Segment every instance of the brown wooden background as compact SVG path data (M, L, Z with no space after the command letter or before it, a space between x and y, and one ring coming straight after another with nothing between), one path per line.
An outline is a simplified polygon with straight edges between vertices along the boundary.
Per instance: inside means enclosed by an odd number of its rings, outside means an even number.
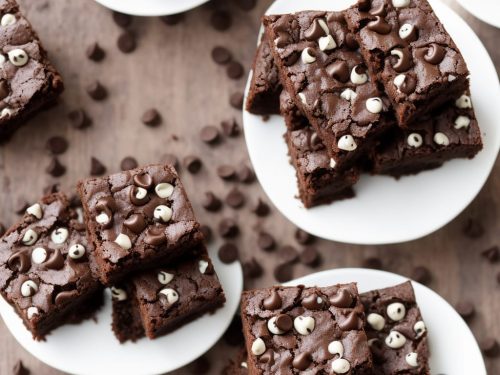
M165 153L174 153L181 158L189 153L203 157L204 167L195 177L182 170L183 179L201 221L208 223L218 222L223 215L238 218L243 234L239 239L241 259L248 259L250 254L260 260L266 269L263 277L250 282L248 286L268 286L275 282L271 271L278 260L275 254L262 252L256 248L256 232L260 227L274 234L280 245L289 244L300 247L293 238L294 226L275 210L266 219L257 219L248 205L258 197L266 198L258 183L241 187L247 197L247 205L238 211L226 207L222 214L209 214L200 207L203 191L212 190L223 197L234 183L223 182L215 175L215 167L230 160L236 165L249 161L243 137L227 139L218 147L209 147L199 140L199 128L233 117L241 122L241 113L228 105L228 98L231 93L243 89L254 52L260 16L271 2L261 0L252 12L243 12L228 1L220 1L220 5L228 8L233 16L233 26L226 32L214 31L209 21L214 5L206 5L190 12L181 24L169 27L155 18L134 19L131 29L138 35L138 49L126 56L116 48L116 40L121 31L112 21L110 12L90 0L21 0L23 8L39 33L52 59L63 75L67 88L59 106L41 114L15 135L9 144L0 148L0 221L10 225L16 218L12 203L21 198L36 200L45 186L59 181L64 189L70 189L78 178L85 177L89 172L91 155L100 158L111 172L117 171L122 158L129 155L136 157L140 164L160 161ZM386 269L406 275L417 265L427 265L434 275L430 286L453 304L465 298L476 303L478 314L470 324L478 340L489 334L500 340L500 288L495 279L500 267L488 263L479 255L482 250L499 242L500 184L499 162L479 196L463 214L446 227L423 239L404 244L387 246L355 246L317 240L316 245L321 251L323 262L319 269L360 265L363 259L370 256L381 256ZM0 320L0 374L9 374L14 363L20 358L37 375L59 374L23 351ZM65 176L56 180L44 172L50 158L44 146L47 139L54 135L63 135L70 141L70 148L60 159L68 169ZM488 49L498 69L500 65L499 30L485 24L467 14L451 0L445 0L470 23ZM236 81L227 79L224 68L213 63L210 57L211 49L218 44L229 47L235 58L245 66L246 76ZM85 130L75 130L69 126L66 116L68 110L83 106L93 119L93 126ZM213 365L211 373L217 374L233 350L221 341L207 355ZM84 86L97 78L109 89L109 98L103 102L92 102L85 93ZM479 219L486 232L479 240L467 239L460 230L469 218ZM163 118L162 125L152 130L139 122L143 111L151 107L159 108ZM97 40L106 51L106 58L99 64L85 58L85 47ZM500 359L486 359L490 374L500 373ZM298 264L293 271L296 277L315 271ZM189 373L185 368L175 374Z

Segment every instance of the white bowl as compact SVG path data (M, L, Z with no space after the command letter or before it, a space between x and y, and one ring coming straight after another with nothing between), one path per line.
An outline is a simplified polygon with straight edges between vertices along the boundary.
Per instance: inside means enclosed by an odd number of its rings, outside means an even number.
M94 0L102 5L115 11L127 14L139 16L159 16L176 14L181 13L196 7L208 1L209 0Z

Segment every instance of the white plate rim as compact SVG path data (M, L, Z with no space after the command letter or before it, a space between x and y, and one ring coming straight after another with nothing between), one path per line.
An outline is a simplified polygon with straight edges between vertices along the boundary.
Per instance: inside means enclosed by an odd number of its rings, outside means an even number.
M172 0L139 0L141 1L133 0L94 0L103 6L118 12L138 16L148 16L146 17L157 16L171 15L184 12L199 6L210 0L184 0L180 1Z
M485 4L485 0L456 0L464 9L478 19L488 24L497 28L500 28L500 3L495 3L495 0L488 0L488 4ZM491 5L495 7L495 9L491 9Z

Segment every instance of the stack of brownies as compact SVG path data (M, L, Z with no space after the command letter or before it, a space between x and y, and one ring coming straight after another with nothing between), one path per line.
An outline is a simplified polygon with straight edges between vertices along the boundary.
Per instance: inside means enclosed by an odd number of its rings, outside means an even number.
M110 286L113 299L113 330L120 341L135 340L144 336L154 338L169 332L205 313L215 310L224 304L225 296L203 242L203 237L184 189L173 167L166 165L152 165L119 173L102 178L93 178L80 182L78 186L81 202L77 199L70 200L62 193L51 194L28 208L22 220L11 228L0 240L0 290L4 298L13 306L35 338L41 340L54 328L68 322L77 322L92 315L102 302L102 290L104 286Z
M469 90L469 72L462 55L426 0L362 0L344 12L305 11L292 14L265 16L263 20L265 31L256 54L246 108L251 113L265 115L281 113L287 126L285 137L298 180L300 198L306 207L327 203L354 195L352 188L364 171L398 177L441 166L445 161L455 158L473 158L482 148L481 136L472 105Z

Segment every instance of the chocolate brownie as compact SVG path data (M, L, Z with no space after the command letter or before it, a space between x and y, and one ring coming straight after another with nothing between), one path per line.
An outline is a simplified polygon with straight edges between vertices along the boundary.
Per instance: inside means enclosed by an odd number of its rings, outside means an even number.
M246 110L254 114L261 115L279 114L279 96L282 89L279 80L278 72L276 68L266 35L263 34L254 59L252 71L252 77L246 101Z
M357 51L358 46L353 36L348 32L343 12L319 12L307 11L293 14L266 16L263 21L270 43L281 81L299 109L307 118L322 140L330 157L334 159L338 170L349 169L374 143L377 136L394 124L393 113L389 109L389 101L378 88L373 76L366 70L363 59Z
M292 131L301 129L305 127L310 127L309 122L296 105L294 101L291 97L287 90L282 90L280 97L280 113L283 117L288 130Z
M458 98L469 86L468 78L469 72L460 51L434 12L427 0L361 0L346 12L346 19L351 30L355 34L360 45L360 50L364 57L370 71L377 75L393 105L398 123L402 126L408 126L420 117L447 102Z
M246 349L241 349L238 353L235 359L231 359L227 365L223 369L221 375L249 375L247 359L247 354Z
M374 375L430 375L428 363L429 354L426 327L417 304L411 282L408 282L392 287L368 292L361 295L361 300L364 306L367 321L365 329L368 336L374 364Z
M248 358L249 374L294 374L304 370L308 373L366 374L371 373L372 361L367 339L364 329L364 312L355 283L320 288L299 286L295 287L277 287L252 290L243 292L241 304L241 314Z
M21 220L7 231L0 241L0 289L2 295L14 308L36 340L43 340L48 333L55 328L68 322L76 322L92 314L93 310L99 306L99 294L102 290L101 284L92 275L87 256L93 249L91 244L87 242L83 218L76 209L72 208L64 194L57 193L46 196L28 208Z
M112 328L120 342L137 339L145 335L152 339L170 332L208 312L212 312L223 305L225 301L225 296L206 249L202 244L193 249L193 253L175 263L140 273L130 280L112 288L113 302L113 319Z
M99 178L92 178L79 182L78 189L84 208L88 233L95 249L90 255L93 271L106 286L117 282L129 273L151 267L161 262L167 263L189 252L191 248L201 242L203 237L189 201L175 169L168 165L151 165Z
M397 177L404 175L417 173L423 170L435 168L441 166L445 161L456 158L473 158L482 148L481 133L474 112L469 92L465 92L461 97L454 102L446 105L439 111L419 120L412 128L402 128L396 127L381 138L381 144L377 147L373 160L373 172L379 174L387 174Z
M0 37L0 61L2 73L0 79L0 142L4 142L22 123L39 110L54 104L58 96L63 90L63 85L61 77L49 60L45 51L36 33L27 19L23 16L15 0L0 0L0 26L1 30Z

